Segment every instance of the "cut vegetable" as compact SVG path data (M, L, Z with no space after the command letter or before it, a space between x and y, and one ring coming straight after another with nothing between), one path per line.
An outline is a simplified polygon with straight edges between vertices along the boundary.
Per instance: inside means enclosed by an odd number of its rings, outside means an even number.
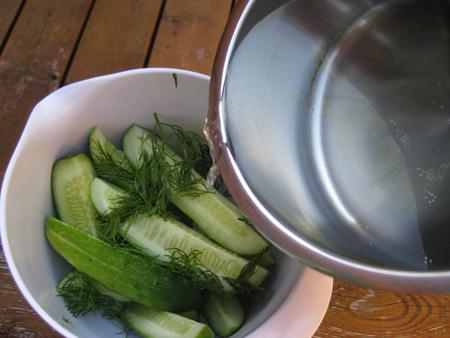
M243 308L239 300L235 297L229 297L215 294L211 294L208 299L205 305L204 310L205 315L214 332L223 337L227 337L233 334L243 325L245 316Z
M190 192L180 192L172 191L169 197L172 202L194 221L197 225L206 235L226 248L238 254L251 256L258 254L266 249L268 244L245 220L238 208L212 188L207 189L203 179L202 184L195 184L195 190L205 193L188 194ZM126 155L132 165L139 169L142 158L141 154L144 150L150 158L152 155L152 138L148 136L150 132L138 126L134 125L128 129L123 138L123 148ZM172 164L181 158L167 146L165 146L166 154L166 160ZM195 178L201 178L196 172L191 171Z
M273 265L275 262L275 260L272 255L271 255L267 252L265 252L260 258L258 262L261 265L265 267L269 267Z
M99 226L97 222L97 212L92 203L90 197L90 187L92 179L95 177L95 171L91 161L85 154L79 153L60 159L53 164L51 183L52 181L52 191L55 204L60 219L92 235L97 236Z
M166 219L156 216L152 216L138 215L121 228L121 235L128 240L131 244L137 247L150 256L156 256L163 261L168 262L171 251L171 249L176 248L189 255L194 249L200 252L198 259L202 265L219 276L235 279L238 278L240 273L248 261L221 247L212 241L175 219L170 217ZM123 195L122 191L116 187L100 179L96 178L94 181L97 188L92 190L92 199L99 202L94 204L102 206L99 212L105 210L111 210L113 202ZM266 277L268 273L266 269L260 266L256 266L254 272L247 281L254 286L259 286Z
M190 311L188 311L177 314L179 315L186 318L196 321L199 321L199 315L197 311L193 310Z
M124 249L115 247L52 217L48 217L45 229L47 238L55 250L78 270L86 274L100 283L107 288L129 299L152 307L159 310L180 311L190 310L198 307L201 302L201 296L199 292L192 288L188 282L168 272L163 268L141 256L131 253Z
M98 212L102 215L106 215L110 213L114 208L117 204L120 199L126 196L126 192L118 187L111 184L103 180L98 178L94 178L91 184L90 195L94 206Z
M127 302L131 301L127 298L109 289L101 284L97 282L96 283L96 287L99 292L103 295L110 297L116 301L121 302Z
M188 254L195 250L199 251L198 259L202 265L219 276L235 279L239 277L241 271L248 263L248 261L225 249L173 218L164 219L156 216L149 217L143 215L139 215L134 219L123 227L121 233L129 242L151 256L158 255L160 260L169 261L170 249L176 248ZM247 281L252 285L259 286L266 277L268 273L266 269L260 266L256 266L254 272Z
M89 141L89 145L91 157L95 164L97 165L101 160L105 154L111 156L115 164L131 172L132 168L128 160L123 151L118 149L110 142L106 138L103 134L98 127L94 127L90 134Z
M123 315L123 319L127 325L145 337L152 338L213 338L214 334L208 326L203 324L173 313L160 311L156 311L150 308L137 304L130 304L127 308Z

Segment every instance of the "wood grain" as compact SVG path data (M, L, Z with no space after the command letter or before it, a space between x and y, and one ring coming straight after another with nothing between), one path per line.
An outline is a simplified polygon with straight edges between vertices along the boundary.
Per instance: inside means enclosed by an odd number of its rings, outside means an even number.
M2 0L0 4L0 45L2 45L5 38L14 20L23 1L21 0Z
M329 308L323 322L314 337L318 338L333 337L442 337L450 337L450 294L423 294L393 293L385 291L362 288L350 283L339 280L335 280L334 288Z
M232 0L167 0L150 59L149 66L156 67L173 67L187 69L207 74L211 72L212 65L214 58L216 49L230 11L232 4Z
M60 336L47 325L43 320L39 318L24 299L16 287L7 267L3 254L2 248L0 244L0 331L0 337L22 337L45 337L51 338Z
M47 94L58 87L61 78L72 50L79 34L90 5L91 0L30 0L26 3L0 58L0 79L1 83L0 98L0 135L6 135L0 144L0 171L3 172L15 144L30 112L34 105Z
M98 0L86 24L83 36L79 37L91 7L91 0L28 0L22 10L0 58L0 133L2 140L0 147L0 170L4 169L6 161L27 116L33 105L50 91L58 87L65 72L69 81L109 71L115 71L139 62L148 50L153 29L149 19L145 20L137 13L145 29L137 27L129 28L131 12L116 10L133 5L127 0ZM450 337L450 294L405 294L362 288L343 281L336 281L329 309L315 337ZM217 44L231 6L231 0L168 0L152 51L149 64L155 66L179 67L209 73ZM9 273L0 248L0 337L60 337L33 312L18 291ZM110 35L119 34L112 23L96 22L103 20L110 7L114 19L109 18L125 30L139 35L140 39L130 46L119 37ZM6 7L21 1L0 0L0 22L10 22L0 25L0 34L5 26L9 27L15 11ZM69 56L73 55L72 68L68 72ZM81 41L78 50L74 53L77 41ZM115 44L124 47L117 49ZM85 60L92 57L96 60Z
M70 83L86 78L144 66L147 53L157 22L163 2L163 0L122 0L118 1L104 0L97 0L95 4L84 33L77 50L65 83Z

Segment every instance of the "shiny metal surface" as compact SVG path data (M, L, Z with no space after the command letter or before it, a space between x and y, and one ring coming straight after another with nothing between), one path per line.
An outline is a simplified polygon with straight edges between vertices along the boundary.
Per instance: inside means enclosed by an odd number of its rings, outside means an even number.
M219 167L234 197L261 231L279 247L320 270L367 284L393 288L436 290L450 289L450 207L446 206L450 198L450 105L449 40L450 6L449 1L405 0L321 0L271 1L243 1L228 24L215 64L209 116L209 127Z

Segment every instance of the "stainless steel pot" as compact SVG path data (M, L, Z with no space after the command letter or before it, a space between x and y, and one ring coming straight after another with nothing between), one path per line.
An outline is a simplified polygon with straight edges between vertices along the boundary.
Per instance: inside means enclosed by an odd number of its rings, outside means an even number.
M242 0L232 14L221 41L214 65L206 130L213 144L214 156L223 178L235 200L264 235L288 254L323 272L363 284L392 289L437 291L450 289L450 66L449 43L450 1L406 0Z

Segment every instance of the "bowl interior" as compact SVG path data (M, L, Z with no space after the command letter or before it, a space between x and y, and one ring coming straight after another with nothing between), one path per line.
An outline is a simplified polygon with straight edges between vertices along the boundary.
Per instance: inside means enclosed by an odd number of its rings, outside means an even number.
M348 259L378 267L414 271L446 271L450 266L448 255L450 224L450 210L447 206L449 195L450 172L449 125L448 18L441 14L449 12L446 1L431 2L414 0L390 1L312 1L304 0L267 2L256 0L251 5L232 50L222 104L225 127L234 157L245 180L262 204L284 225L318 246Z
M97 337L110 337L121 330L113 324L97 316L90 316L74 319L65 308L61 298L57 297L55 291L56 284L71 267L54 252L45 239L43 227L46 215L54 213L50 188L50 175L53 162L68 153L87 150L87 136L92 127L98 125L113 142L120 146L121 135L132 122L150 127L153 120L152 113L157 112L163 121L178 124L186 128L200 133L206 113L209 81L207 76L178 70L176 86L171 70L137 70L89 80L67 86L53 93L38 104L31 115L23 134L18 144L6 173L1 198L1 220L2 240L10 268L19 287L36 311L64 336ZM272 276L268 286L269 292L251 306L247 323L234 337L245 336L267 321L279 308L303 274L303 267L276 250L279 263L277 272ZM326 283L325 291L310 301L311 306L318 305L319 318L310 330L314 331L326 308L331 288L328 278L322 276Z

